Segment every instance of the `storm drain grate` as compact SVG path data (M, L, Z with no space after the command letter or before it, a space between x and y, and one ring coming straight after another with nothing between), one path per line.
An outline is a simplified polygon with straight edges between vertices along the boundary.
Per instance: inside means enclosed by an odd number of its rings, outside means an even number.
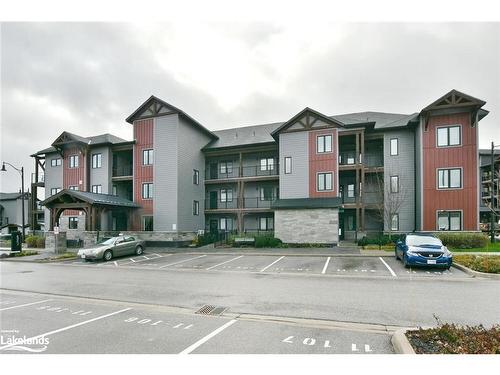
M196 313L196 314L209 315L220 315L224 313L224 312L229 308L225 307L210 305L205 305L199 309Z

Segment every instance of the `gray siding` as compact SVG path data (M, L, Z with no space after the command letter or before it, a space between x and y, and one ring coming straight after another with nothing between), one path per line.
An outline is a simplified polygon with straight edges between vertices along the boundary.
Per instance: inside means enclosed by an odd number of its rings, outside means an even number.
M205 190L204 185L204 175L205 159L201 150L205 145L209 143L210 139L207 135L194 128L194 127L181 117L179 118L177 150L178 152L177 160L178 192L178 230L187 231L194 231L204 229L204 213L203 209L204 205ZM193 169L200 171L200 181L199 185L193 184ZM193 200L199 201L200 208L199 215L193 215Z
M154 227L155 231L168 231L173 230L174 226L179 230L177 217L178 207L178 141L178 114L154 118L154 141L153 145L154 151L153 179L154 183L154 201L153 205L154 219Z
M92 185L102 185L102 194L111 194L112 192L111 188L112 158L112 154L109 147L97 147L90 150L90 189ZM102 161L101 168L92 168L92 154L102 154Z
M51 166L51 159L62 158L59 154L56 153L46 154L46 160L44 176L45 180L45 200L50 196L52 188L63 188L63 165L61 164L60 166L54 167ZM50 227L50 212L48 209L44 209L44 214L45 227L47 231Z
M402 203L399 210L399 231L413 231L415 228L415 184L414 171L415 167L414 154L414 133L410 130L395 130L384 133L384 164L385 204L388 205L388 198ZM399 182L400 186L399 193L390 193L390 176L395 176L399 176ZM390 138L398 138L398 155L394 156L390 156ZM386 222L384 224L385 230L389 230L390 223ZM389 197L394 194L394 198Z
M279 138L280 172L280 198L286 199L295 198L305 198L309 197L309 171L308 142L309 132L297 132L295 133L288 133L280 134ZM284 157L292 157L292 174L284 174Z

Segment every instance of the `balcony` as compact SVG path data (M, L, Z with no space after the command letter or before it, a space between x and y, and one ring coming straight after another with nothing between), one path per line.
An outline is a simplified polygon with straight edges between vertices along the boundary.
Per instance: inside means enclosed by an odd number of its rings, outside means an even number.
M279 174L279 164L274 164L271 166L266 166L256 165L239 167L225 168L224 169L218 168L217 169L211 168L205 170L205 180L225 180L243 178L249 178L256 177L258 178L275 177L277 178Z
M250 210L271 209L271 205L276 199L276 197L266 198L263 199L259 197L250 197L236 198L229 201L217 199L206 197L205 202L205 210L238 210L236 209L245 210Z
M133 169L132 165L122 165L118 166L113 166L112 175L112 177L132 177L133 173Z
M339 165L344 166L357 164L358 160L360 159L360 155L359 154L357 159L355 151L351 151L353 152L343 152L339 153Z

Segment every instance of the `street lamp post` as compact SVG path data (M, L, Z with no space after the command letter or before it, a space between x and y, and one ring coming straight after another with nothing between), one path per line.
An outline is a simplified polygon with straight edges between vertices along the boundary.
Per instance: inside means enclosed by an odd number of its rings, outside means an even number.
M25 206L24 185L24 167L23 169L22 165L20 169L7 162L3 162L2 167L0 171L5 172L6 170L6 164L8 165L17 171L21 176L21 189L22 217L22 236L24 242L25 236Z

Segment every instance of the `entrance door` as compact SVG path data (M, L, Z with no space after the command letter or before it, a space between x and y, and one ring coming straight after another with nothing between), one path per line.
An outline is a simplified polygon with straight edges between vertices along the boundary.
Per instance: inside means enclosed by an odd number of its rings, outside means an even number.
M218 177L218 164L216 163L210 163L210 179L217 179Z
M210 204L209 208L212 209L217 209L217 191L211 191L210 194Z
M344 222L344 214L343 212L339 212L339 240L343 240L345 239Z

